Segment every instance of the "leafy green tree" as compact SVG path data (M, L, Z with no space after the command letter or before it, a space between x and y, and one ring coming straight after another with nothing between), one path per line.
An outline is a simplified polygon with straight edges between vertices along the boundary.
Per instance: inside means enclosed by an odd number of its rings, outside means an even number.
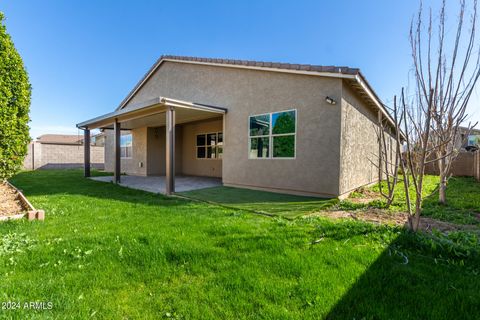
M295 138L292 134L287 136L277 136L273 138L273 153L274 157L294 157L295 143ZM274 125L272 129L273 134L286 134L295 133L295 114L293 111L281 113L274 121Z
M273 134L281 134L294 133L295 131L295 113L292 111L288 112L284 112L282 113L276 118L272 131Z
M29 133L29 112L31 97L31 87L28 76L20 56L16 50L12 41L11 37L7 34L4 22L4 15L0 11L0 181L9 178L20 169L27 152L27 147L30 140Z

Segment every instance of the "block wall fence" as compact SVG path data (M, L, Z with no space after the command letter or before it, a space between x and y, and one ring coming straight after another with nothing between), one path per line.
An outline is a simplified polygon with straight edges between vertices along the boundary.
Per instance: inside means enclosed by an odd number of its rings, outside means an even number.
M53 144L49 144L36 142L31 142L28 147L28 152L23 165L24 169L28 170L47 169L56 169L79 168L83 167L84 157L84 145ZM91 167L103 170L104 168L104 146L91 146L90 152L91 162Z

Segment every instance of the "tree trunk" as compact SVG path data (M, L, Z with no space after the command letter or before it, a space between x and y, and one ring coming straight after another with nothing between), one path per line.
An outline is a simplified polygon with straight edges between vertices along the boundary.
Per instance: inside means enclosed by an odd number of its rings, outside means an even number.
M419 228L421 211L421 199L420 201L417 194L416 206L414 215L409 216L408 220L410 229L415 232L417 232L418 228Z
M410 218L412 211L410 195L410 191L409 189L410 185L409 180L410 180L404 164L402 163L403 176L405 195L407 207L407 211Z
M440 176L439 187L439 203L442 204L446 204L446 195L447 181L446 164L446 160L447 159L443 158L439 160L439 171Z
M443 174L441 177L440 175L439 193L439 203L445 205L446 203L446 196L447 180L445 176Z

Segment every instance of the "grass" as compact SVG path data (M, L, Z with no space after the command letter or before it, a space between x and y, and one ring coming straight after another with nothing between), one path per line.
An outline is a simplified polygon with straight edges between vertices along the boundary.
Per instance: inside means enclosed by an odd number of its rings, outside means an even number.
M455 223L480 225L480 183L471 177L454 177L449 180L446 194L447 202L446 206L438 203L438 192L434 192L430 195L426 197L424 204L424 209L423 214L430 217Z
M280 216L286 218L295 218L312 212L316 212L333 206L338 203L338 199L327 199L283 194L267 192L255 190L226 187L223 186L183 192L180 195L199 200L213 202L217 203L226 207L257 212L266 214Z
M447 189L447 205L442 205L438 203L438 176L429 175L425 176L423 193L424 199L422 215L436 219L459 224L465 224L480 225L480 220L477 215L480 214L480 183L470 177L452 177L449 181ZM388 211L392 212L407 211L403 181L400 181L395 191L395 199ZM356 209L363 208L367 206L381 208L385 208L385 199L377 200L367 204L355 204L348 200L340 204L340 207L346 209ZM379 185L377 184L369 188L365 188L367 192L379 193ZM362 197L365 190L351 194L351 197ZM414 205L415 193L413 186L410 186L412 201ZM382 184L386 191L386 184L384 181Z
M36 319L40 318L73 319L417 319L474 319L478 317L480 277L479 241L474 235L455 233L445 238L411 234L401 229L350 221L333 221L317 218L289 220L258 215L240 210L152 194L83 178L80 170L22 172L11 181L21 188L35 206L46 210L46 220L42 222L17 221L0 224L0 301L41 301L54 303L52 310L0 310L0 318Z

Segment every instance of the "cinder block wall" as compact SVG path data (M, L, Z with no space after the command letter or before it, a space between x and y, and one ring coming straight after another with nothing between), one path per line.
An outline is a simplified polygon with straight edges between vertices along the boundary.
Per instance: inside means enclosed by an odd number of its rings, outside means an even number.
M454 176L474 176L474 169L475 157L474 153L470 152L460 152L457 157L452 164L451 169L451 174ZM427 164L425 171L426 174L440 175L439 174L438 162L434 162ZM478 155L477 158L478 160Z
M480 180L480 151L476 151L474 155L474 176L479 182Z
M84 161L84 145L44 144L36 142L32 142L28 147L28 152L24 162L24 168L28 170L45 169L53 169L76 168L83 167ZM104 169L104 147L100 146L90 146L91 167L99 169Z

